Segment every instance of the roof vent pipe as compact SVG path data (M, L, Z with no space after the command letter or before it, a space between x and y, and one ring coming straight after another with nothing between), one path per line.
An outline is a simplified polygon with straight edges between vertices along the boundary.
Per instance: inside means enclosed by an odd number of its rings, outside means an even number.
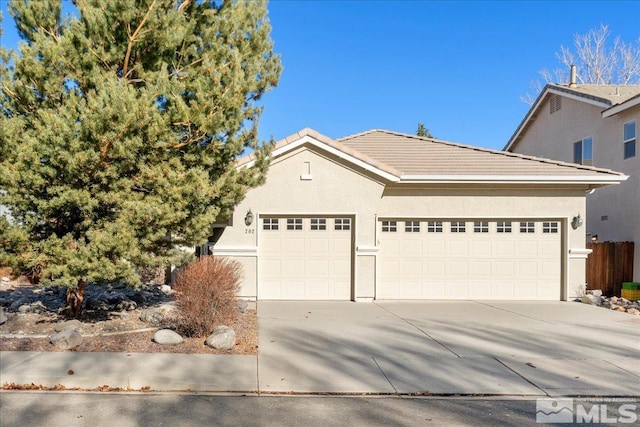
M572 64L570 67L570 82L569 87L572 88L576 87L576 66Z

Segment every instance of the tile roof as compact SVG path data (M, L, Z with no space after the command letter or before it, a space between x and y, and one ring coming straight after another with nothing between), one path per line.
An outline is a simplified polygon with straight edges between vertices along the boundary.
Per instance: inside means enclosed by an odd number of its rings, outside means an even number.
M339 143L367 155L400 171L406 176L411 175L434 176L438 175L459 176L551 176L565 177L614 175L623 176L614 171L507 152L454 143L436 139L377 129L337 139Z
M610 170L489 149L385 130L376 129L336 139L332 139L308 127L277 142L271 155L277 157L304 144L309 144L317 146L394 182L451 182L470 183L475 182L526 183L576 183L599 184L617 183L628 179L625 175ZM250 166L253 160L253 154L238 160L238 167Z
M597 101L602 102L611 106L623 103L639 94L640 94L640 85L577 85L573 88L566 85L549 84L548 87L565 93L572 94Z

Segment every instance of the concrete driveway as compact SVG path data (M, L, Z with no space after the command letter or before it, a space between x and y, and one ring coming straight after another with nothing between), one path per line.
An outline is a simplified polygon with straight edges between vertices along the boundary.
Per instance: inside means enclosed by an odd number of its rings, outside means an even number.
M539 396L588 395L640 396L640 317L573 302L535 302L453 301L359 303L345 302L258 302L259 330L258 381L260 390L278 392L402 393L437 394L499 394Z

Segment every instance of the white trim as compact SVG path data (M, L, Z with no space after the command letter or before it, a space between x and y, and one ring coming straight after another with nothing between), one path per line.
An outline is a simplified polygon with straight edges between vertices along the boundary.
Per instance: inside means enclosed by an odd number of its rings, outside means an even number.
M258 246L212 246L212 255L225 256L248 257L256 257L258 254Z
M636 96L636 97L626 101L620 104L618 104L602 112L602 117L605 118L615 115L621 112L640 104L640 97Z
M475 184L486 183L511 183L515 184L526 183L532 184L541 183L547 184L551 183L558 184L573 184L577 183L594 184L617 184L627 180L629 176L623 175L612 175L608 176L595 177L581 176L555 176L533 175L517 175L513 176L507 175L403 175L399 180L404 183L422 183L426 182L449 183L471 183Z
M357 297L356 299L355 297L355 302L364 302L371 303L375 300L374 299L373 297Z
M365 255L376 255L380 248L379 246L360 245L356 245L356 255L364 256Z
M313 175L311 174L301 174L300 176L300 180L311 180L313 179Z
M572 248L568 250L569 255L569 259L585 259L589 256L588 255L592 253L592 249L580 248Z
M551 93L558 95L574 100L604 108L609 108L610 104L606 102L603 102L590 98L591 95L584 94L580 95L570 93L550 87L546 92ZM567 90L572 90L571 88L567 88Z
M399 178L392 174L378 168L364 161L358 159L344 152L307 135L295 141L282 146L271 153L271 157L274 158L299 147L307 143L312 145L320 149L328 152L335 156L343 159L353 164L377 175L391 182L398 182ZM255 163L255 159L241 166L242 167L251 167Z

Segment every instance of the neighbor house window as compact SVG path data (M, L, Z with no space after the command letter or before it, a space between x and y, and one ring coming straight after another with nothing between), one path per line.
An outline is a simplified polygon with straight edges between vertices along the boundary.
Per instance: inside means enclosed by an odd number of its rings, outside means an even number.
M543 233L558 233L558 223L556 222L543 222Z
M497 232L500 233L511 233L512 231L512 223L510 222L497 222Z
M263 230L278 230L279 226L279 219L277 218L264 218L263 221Z
M335 230L350 230L350 218L336 218L334 222Z
M382 221L382 232L397 232L397 222L395 221Z
M287 230L302 230L302 218L287 218Z
M311 230L326 230L326 219L322 218L312 218L311 221Z
M451 232L454 233L462 233L466 232L466 223L464 222L460 222L452 221L451 224Z
M585 165L593 165L592 148L592 137L587 137L580 141L574 143L574 163Z
M552 114L561 109L561 96L555 94L550 96L550 114Z
M418 221L406 221L405 224L405 232L419 232L420 230L420 222Z
M488 222L485 222L477 221L475 222L474 223L474 233L488 233L489 231Z
M443 230L443 222L441 221L429 221L427 224L427 232L432 233L441 233Z
M636 121L634 120L624 124L624 159L633 158L636 154Z
M520 222L520 233L534 233L535 231L535 223L533 222Z

